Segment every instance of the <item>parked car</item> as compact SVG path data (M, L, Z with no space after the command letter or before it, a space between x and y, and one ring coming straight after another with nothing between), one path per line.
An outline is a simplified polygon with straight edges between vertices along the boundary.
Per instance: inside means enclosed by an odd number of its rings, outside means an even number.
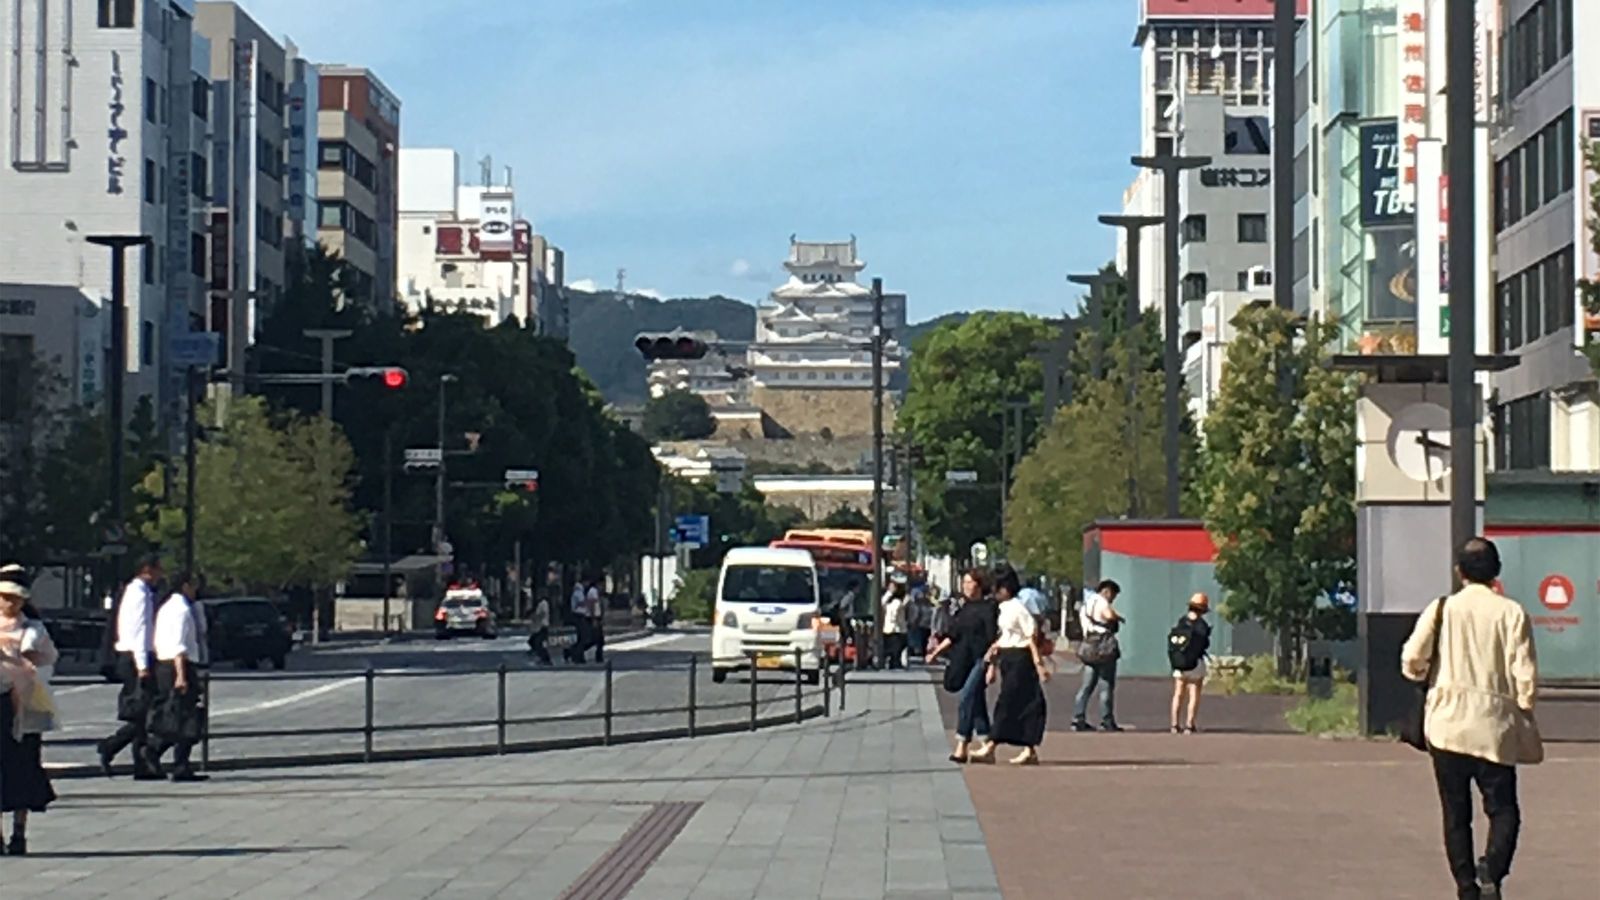
M458 634L471 634L487 639L494 639L497 635L495 617L485 595L476 585L466 586L452 586L447 591L435 613L435 633L437 639L443 640Z
M233 661L254 669L263 661L270 661L275 669L284 670L293 642L291 627L274 602L264 597L208 598L202 601L207 617L207 641L212 664Z

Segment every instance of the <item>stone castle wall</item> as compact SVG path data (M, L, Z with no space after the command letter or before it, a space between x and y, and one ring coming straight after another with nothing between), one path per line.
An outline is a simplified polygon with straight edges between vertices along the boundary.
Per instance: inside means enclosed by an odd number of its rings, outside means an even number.
M872 391L868 389L816 389L755 387L750 400L783 432L793 435L820 434L826 427L836 438L872 434ZM892 397L886 395L884 401L883 428L886 434L893 431L895 409Z

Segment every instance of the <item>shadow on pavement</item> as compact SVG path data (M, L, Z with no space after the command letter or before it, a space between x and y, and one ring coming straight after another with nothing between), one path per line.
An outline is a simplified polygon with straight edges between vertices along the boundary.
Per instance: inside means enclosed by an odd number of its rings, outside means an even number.
M304 847L245 847L183 848L139 850L70 851L46 851L29 853L29 858L44 859L153 858L209 858L308 853L348 849L341 846L308 846Z

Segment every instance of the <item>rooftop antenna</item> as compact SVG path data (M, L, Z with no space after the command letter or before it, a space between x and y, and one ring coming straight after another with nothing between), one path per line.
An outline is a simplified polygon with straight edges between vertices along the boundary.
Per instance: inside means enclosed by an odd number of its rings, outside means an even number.
M626 269L618 267L616 274L616 286L615 290L618 295L625 295L626 273Z
M504 167L505 171L505 188L511 188L513 184L513 170L511 166L508 165Z
M480 161L481 173L481 183L483 187L492 187L492 172L493 164L491 155L487 155Z

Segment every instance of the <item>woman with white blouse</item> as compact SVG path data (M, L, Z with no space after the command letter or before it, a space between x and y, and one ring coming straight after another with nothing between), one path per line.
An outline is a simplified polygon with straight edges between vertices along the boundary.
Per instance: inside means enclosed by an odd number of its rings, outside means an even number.
M0 811L12 813L12 831L9 843L0 838L0 853L16 856L27 854L26 830L30 813L43 811L57 798L41 760L41 732L54 727L54 706L47 688L58 654L47 630L28 606L29 589L27 578L20 566L11 565L0 569Z
M1032 611L1019 599L1020 581L1015 570L1008 566L1000 566L995 573L995 593L999 602L998 635L988 655L994 662L1000 681L1000 691L994 707L992 737L995 742L1022 748L1021 753L1009 761L1015 765L1037 765L1039 761L1037 749L1044 737L1047 711L1042 684L1049 676L1049 670L1038 646L1038 622Z

